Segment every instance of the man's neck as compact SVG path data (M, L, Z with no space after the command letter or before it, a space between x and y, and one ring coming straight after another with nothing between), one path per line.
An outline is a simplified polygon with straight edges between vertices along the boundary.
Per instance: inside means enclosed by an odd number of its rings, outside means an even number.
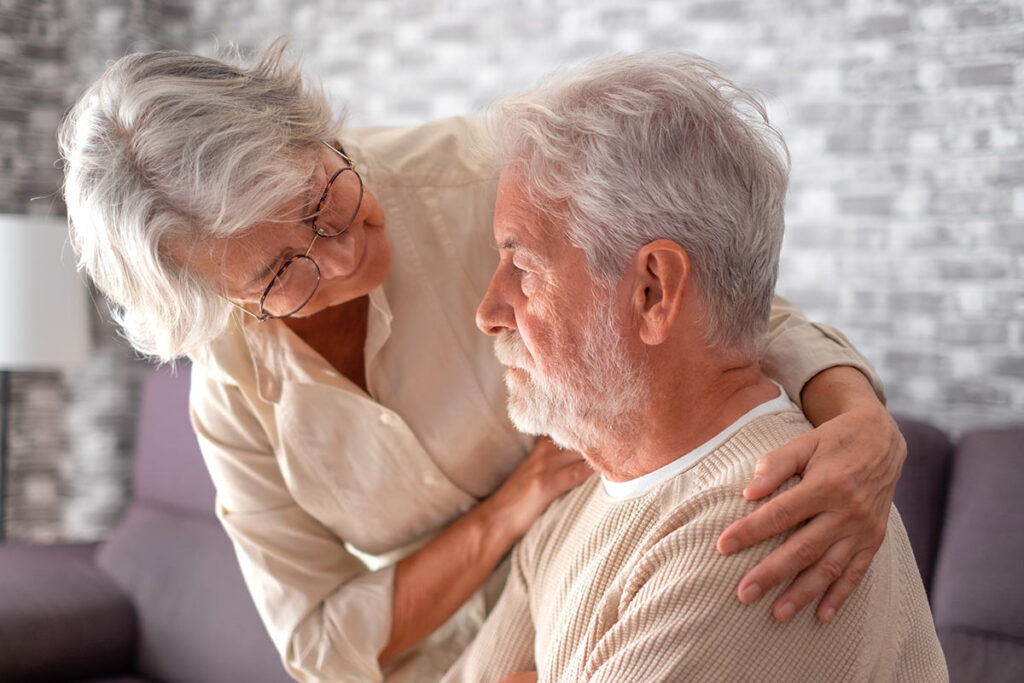
M585 455L595 469L611 481L624 481L636 478L653 471L675 460L710 440L753 408L779 395L779 388L762 374L756 362L707 372L696 371L685 377L674 376L671 381L653 389L648 410L640 419L638 429L629 434L616 434L610 429L608 438L597 449L587 449Z

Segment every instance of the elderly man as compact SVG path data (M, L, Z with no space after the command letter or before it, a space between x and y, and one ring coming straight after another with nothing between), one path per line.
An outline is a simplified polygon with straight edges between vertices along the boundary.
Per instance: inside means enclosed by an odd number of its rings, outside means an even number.
M899 515L891 513L885 542L844 610L825 626L806 611L785 625L772 619L766 601L748 607L733 599L730 588L784 539L778 537L731 556L719 555L714 542L722 530L757 506L742 495L758 457L812 427L759 365L777 270L788 168L786 148L759 103L698 58L675 54L613 58L558 77L529 94L498 106L494 130L502 172L493 227L501 258L477 317L478 326L495 337L498 358L508 366L509 412L519 428L581 451L599 474L555 503L514 551L507 587L476 641L449 673L448 680L490 681L533 670L544 681L929 681L946 680L946 671L920 578Z

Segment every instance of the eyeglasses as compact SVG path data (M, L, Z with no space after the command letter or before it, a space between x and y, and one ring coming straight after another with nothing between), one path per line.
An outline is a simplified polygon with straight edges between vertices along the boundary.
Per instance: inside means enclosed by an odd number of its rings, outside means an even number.
M293 255L284 262L264 291L260 299L258 315L230 300L234 306L260 322L275 318L286 318L299 312L314 296L321 278L320 267L309 254L318 238L330 239L342 235L350 229L361 207L364 191L362 179L350 158L341 151L326 142L322 143L341 157L347 163L329 178L317 205L315 212L309 217L314 235L305 253Z

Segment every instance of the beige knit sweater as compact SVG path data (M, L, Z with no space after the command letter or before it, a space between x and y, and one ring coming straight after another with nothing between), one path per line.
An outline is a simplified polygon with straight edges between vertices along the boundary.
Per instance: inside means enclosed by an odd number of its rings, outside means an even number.
M889 519L887 536L864 579L831 624L820 625L809 607L786 625L774 621L769 610L781 586L753 606L743 606L734 595L742 575L785 539L775 538L734 556L722 557L714 542L727 525L757 507L742 497L742 488L751 477L756 458L811 427L800 412L793 410L755 418L691 467L632 499L612 499L597 476L555 503L513 552L511 574L502 596L475 641L445 678L449 681L499 681L513 671L537 670L541 681L651 682L656 681L806 681L816 683L842 681L948 681L948 677L921 581L902 523L894 508Z

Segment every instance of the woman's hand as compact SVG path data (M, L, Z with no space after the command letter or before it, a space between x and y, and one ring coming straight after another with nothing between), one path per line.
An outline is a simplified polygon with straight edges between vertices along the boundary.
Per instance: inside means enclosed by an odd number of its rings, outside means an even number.
M521 537L554 499L583 482L593 474L593 470L578 452L560 449L547 437L541 437L530 454L483 505L490 508L495 523L514 543Z
M822 623L830 621L859 583L884 539L891 501L906 453L906 445L894 420L875 396L865 378L854 368L836 367L819 374L804 388L803 407L809 419L820 426L760 458L744 496L751 501L763 498L795 474L802 474L802 481L746 517L730 525L718 539L718 550L729 555L808 521L743 577L738 588L739 599L747 605L754 602L776 585L795 576L794 582L772 605L775 618L787 621L823 593L816 615Z

